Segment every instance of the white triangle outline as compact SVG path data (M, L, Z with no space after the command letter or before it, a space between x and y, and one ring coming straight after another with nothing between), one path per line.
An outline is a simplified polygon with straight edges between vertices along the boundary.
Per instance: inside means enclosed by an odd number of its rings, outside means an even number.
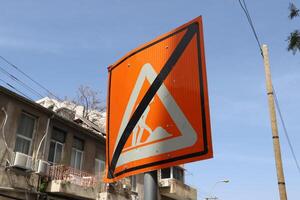
M162 103L168 112L170 116L175 123L181 134L181 136L176 137L166 140L132 149L121 153L116 165L116 167L123 165L130 162L166 153L168 153L188 147L193 146L196 142L198 137L196 132L180 108L164 84L163 82L156 94L160 99ZM114 152L121 137L125 128L128 123L136 101L143 84L146 79L147 79L151 85L155 79L157 74L150 63L146 63L142 67L130 97L124 114L122 120L115 145Z

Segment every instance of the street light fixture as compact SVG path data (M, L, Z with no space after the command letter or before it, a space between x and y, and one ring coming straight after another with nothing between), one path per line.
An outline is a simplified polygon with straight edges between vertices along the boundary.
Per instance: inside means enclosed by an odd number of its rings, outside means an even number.
M223 180L219 182L229 183L229 180Z
M211 197L213 196L211 195L215 187L220 183L227 183L231 182L227 179L223 180L222 180L215 182L215 183L211 189L207 198L204 199L207 200L216 200L219 198L215 197Z

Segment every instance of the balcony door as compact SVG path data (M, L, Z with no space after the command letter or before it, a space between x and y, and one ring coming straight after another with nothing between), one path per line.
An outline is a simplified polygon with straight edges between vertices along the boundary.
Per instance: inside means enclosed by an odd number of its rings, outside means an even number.
M66 132L57 128L53 127L50 144L49 154L48 157L48 161L52 164L57 164L61 163L61 162L63 151L65 140Z
M74 137L72 150L71 161L71 166L76 169L80 170L82 169L82 165L84 149L84 141L76 137Z

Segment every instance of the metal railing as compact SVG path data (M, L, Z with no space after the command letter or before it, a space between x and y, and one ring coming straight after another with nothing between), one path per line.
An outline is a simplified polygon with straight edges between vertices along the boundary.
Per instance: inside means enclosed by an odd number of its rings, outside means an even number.
M109 190L110 186L102 181L104 173L106 172L104 172L100 175L101 174L96 175L85 172L81 170L75 169L69 166L61 165L52 165L54 166L50 166L48 178L52 181L57 180L61 180L67 182L84 187L91 187L95 188L96 191L100 193L102 192L106 192ZM111 187L113 187L114 192L121 193L122 193L127 190L130 189L130 182L129 178L124 178L111 185Z
M94 175L68 166L62 165L53 165L52 167L51 165L49 172L49 176L50 180L63 180L67 182L69 182L76 185L87 187L95 187L98 185L99 179L97 179Z

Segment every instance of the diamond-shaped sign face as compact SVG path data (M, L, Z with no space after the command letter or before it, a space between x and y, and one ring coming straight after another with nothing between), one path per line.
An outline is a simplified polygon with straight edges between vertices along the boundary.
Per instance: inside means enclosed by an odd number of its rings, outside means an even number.
M108 114L107 127L106 182L111 182L127 176L199 160L207 159L212 157L212 149L210 129L207 85L204 52L202 21L201 16L194 20L132 51L109 68Z

